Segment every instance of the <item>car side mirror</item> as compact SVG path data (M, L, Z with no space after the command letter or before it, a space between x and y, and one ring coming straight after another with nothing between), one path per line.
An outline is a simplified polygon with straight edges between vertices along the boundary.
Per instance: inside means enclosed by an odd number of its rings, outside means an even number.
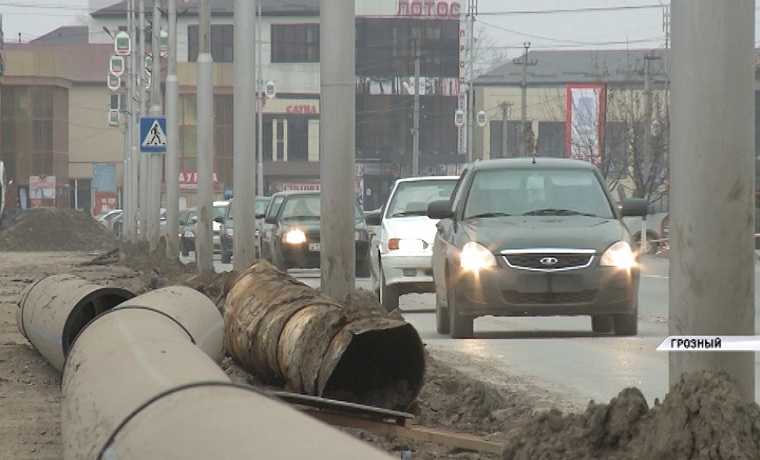
M371 226L378 226L382 223L381 222L382 215L380 211L372 211L374 212L369 212L365 214L365 221L366 225Z
M447 199L445 200L439 200L429 203L427 210L427 217L434 219L442 219L451 217L455 214L451 208L451 201Z
M224 218L220 216L214 218L213 221L217 223L222 224L224 223Z
M269 215L265 217L265 222L269 224L276 224L277 222L277 218L275 217L277 216Z
M647 215L648 211L649 203L647 199L641 198L628 198L623 201L621 209L621 216L638 216L642 217Z

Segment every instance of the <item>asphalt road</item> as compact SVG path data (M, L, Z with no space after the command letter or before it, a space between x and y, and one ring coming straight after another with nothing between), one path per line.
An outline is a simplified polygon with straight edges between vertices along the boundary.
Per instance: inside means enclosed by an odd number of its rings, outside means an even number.
M488 363L503 373L519 377L519 382L545 392L567 408L584 408L590 399L605 403L627 386L638 386L651 406L656 398L663 398L668 390L668 353L655 351L668 334L668 259L656 256L645 256L640 290L639 333L637 337L624 338L592 333L590 317L506 318L482 317L475 321L475 339L455 340L435 332L434 294L410 294L401 297L400 304L406 320L413 324L428 347L449 352L463 353L482 363ZM319 270L290 270L290 274L314 287L319 287ZM357 279L357 287L370 289L370 279ZM231 264L220 264L217 254L216 271L231 270ZM756 360L756 380L760 383L760 366ZM756 400L760 401L760 385L756 385ZM756 273L756 285L760 286L760 280ZM760 294L755 303L760 306Z

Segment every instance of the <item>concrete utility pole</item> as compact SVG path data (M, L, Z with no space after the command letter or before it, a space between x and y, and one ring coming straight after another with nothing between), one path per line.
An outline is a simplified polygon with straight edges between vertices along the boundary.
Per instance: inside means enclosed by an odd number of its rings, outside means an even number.
M177 73L177 9L175 0L168 0L168 52L167 56L168 64L166 83L166 104L167 132L166 173L165 177L167 200L167 224L168 228L167 243L167 256L174 258L179 252L179 238L177 230L179 226L179 97Z
M467 81L467 89L466 130L467 152L468 163L474 161L473 149L474 127L474 90L473 86L475 53L474 27L475 15L477 14L478 0L468 0L468 27L467 36L468 40L467 51L468 58Z
M321 242L321 290L327 295L337 300L349 299L355 288L355 228L354 219L356 190L355 185L355 15L353 3L340 0L321 0L320 40L321 70L320 127L320 168L322 229Z
M146 58L145 43L146 39L145 4L145 0L139 0L139 53L138 60L139 76L138 76L140 108L136 126L136 130L138 133L138 153L141 145L139 123L140 117L147 116L146 69L145 64ZM138 238L141 241L147 241L148 229L148 216L152 211L149 206L149 158L148 154L139 153L139 207Z
M127 28L132 46L132 50L126 58L126 100L123 109L125 128L125 165L123 185L124 211L122 222L122 238L131 242L135 236L135 222L137 205L133 191L137 186L137 178L134 174L133 165L135 161L133 150L135 137L134 132L134 86L135 72L134 49L134 0L127 0Z
M528 60L528 55L530 46L530 42L524 42L524 55L520 58L514 59L513 64L522 65L521 80L521 87L522 91L521 96L521 120L519 132L519 152L522 157L527 156L526 148L527 146L527 77L527 67L537 65L537 60Z
M197 60L197 188L197 197L198 221L196 226L195 249L197 267L200 272L214 272L212 232L213 204L212 188L214 147L213 142L213 62L211 52L211 15L210 0L199 0L199 52Z
M414 92L413 115L413 139L412 162L412 176L419 176L419 150L420 130L419 126L420 108L420 103L419 82L420 78L421 40L415 41L415 54L414 77Z
M499 105L502 111L502 127L501 150L501 154L502 158L506 158L511 155L508 155L508 119L511 111L512 103L510 102L504 102Z
M234 86L233 186L234 198L233 269L244 271L255 261L254 214L254 205L256 196L254 184L256 156L256 144L255 121L250 118L250 109L256 105L255 84L255 57L256 53L254 35L255 6L251 0L235 0L233 8L234 14Z
M257 127L256 136L257 134L257 149L258 165L256 170L258 174L256 183L258 196L264 196L263 151L263 70L262 58L263 52L262 48L263 44L262 39L262 0L256 0L257 6L257 23L255 27L256 41L258 49L256 50L257 66L256 80L257 84L257 99L256 103Z
M163 174L163 154L152 153L148 155L149 165L149 190L148 239L151 252L157 248L160 236L161 183ZM162 114L161 87L160 42L161 21L160 0L154 0L152 24L152 52L153 62L151 70L151 90L150 95L151 103L150 116L158 116Z
M754 278L755 259L753 218L755 178L754 167L754 72L755 0L733 0L729 2L716 2L712 0L672 0L672 98L670 216L669 335L750 336L755 333ZM682 373L710 369L722 369L739 382L748 401L755 401L755 352L694 352L671 352L669 359L669 379L671 387L678 383ZM707 219L703 216L721 216L720 219ZM705 56L710 56L709 64L705 62Z
M129 99L131 131L131 185L130 189L131 215L126 216L123 220L124 228L128 230L129 240L133 243L137 243L139 239L138 228L140 177L140 170L141 154L138 147L140 142L138 106L135 100L138 94L137 89L140 84L139 71L142 68L136 50L137 25L135 7L135 0L129 0L129 24L129 31L131 38L132 50L129 56L130 90L131 94Z

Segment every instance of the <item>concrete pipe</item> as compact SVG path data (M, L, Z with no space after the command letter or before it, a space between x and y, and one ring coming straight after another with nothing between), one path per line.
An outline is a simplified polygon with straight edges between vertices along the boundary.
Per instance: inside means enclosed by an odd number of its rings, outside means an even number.
M100 314L134 297L134 293L122 288L96 285L74 275L66 274L57 274L38 279L25 288L18 303L16 318L19 331L58 372L62 369L65 357L78 333L93 319Z
M116 308L122 309L129 308L138 308L149 309L169 317L186 330L192 341L212 359L216 362L221 362L224 355L224 324L222 316L218 309L208 297L192 288L183 286L170 286L151 291L124 302Z
M414 402L423 384L424 372L424 351L422 342L413 326L404 321L390 318L383 311L348 307L335 302L308 286L277 270L269 262L259 261L243 272L228 294L224 309L227 352L247 370L257 373L265 382L305 394L320 396L395 410L405 410Z
M268 399L251 388L235 386L208 354L193 344L189 326L155 309L138 307L146 303L142 297L135 297L134 306L113 309L99 316L80 332L68 355L63 369L62 434L65 459L162 458L194 459L219 458L339 458L391 458L347 435L320 423L282 403ZM184 307L194 311L198 306L191 303Z

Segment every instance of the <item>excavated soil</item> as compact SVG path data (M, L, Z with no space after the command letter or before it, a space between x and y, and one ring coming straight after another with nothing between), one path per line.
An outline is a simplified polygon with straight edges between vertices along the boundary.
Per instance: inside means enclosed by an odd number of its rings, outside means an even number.
M408 454L415 460L459 459L514 460L542 459L655 460L685 459L760 460L760 409L756 403L745 403L738 385L723 373L711 371L685 376L662 401L650 408L638 388L624 389L607 404L590 403L584 412L564 414L558 410L537 410L542 396L515 389L508 376L495 382L492 369L468 361L466 375L436 358L426 351L425 379L417 400L409 409L417 426L475 434L504 445L503 454L489 454L351 429L344 430L397 456ZM38 277L56 273L72 273L97 283L124 287L139 293L167 283L191 284L220 305L238 273L195 274L193 266L165 256L162 245L151 255L145 246L117 244L88 216L67 211L52 211L22 222L0 233L0 447L0 459L60 459L62 455L60 408L60 377L18 331L15 323L16 303L24 287ZM260 378L239 368L229 357L221 365L234 381L262 387ZM373 294L360 290L351 301L356 308L377 308ZM35 252L34 247L45 247L46 239L56 240L55 252ZM100 257L84 254L101 247ZM77 247L79 252L61 252L63 247ZM470 376L489 376L488 383ZM391 314L397 318L404 316L397 311ZM73 226L77 235L69 235Z
M110 231L88 214L77 210L67 209L44 208L31 211L21 220L0 232L0 251L95 251L111 249L117 246L118 242Z

